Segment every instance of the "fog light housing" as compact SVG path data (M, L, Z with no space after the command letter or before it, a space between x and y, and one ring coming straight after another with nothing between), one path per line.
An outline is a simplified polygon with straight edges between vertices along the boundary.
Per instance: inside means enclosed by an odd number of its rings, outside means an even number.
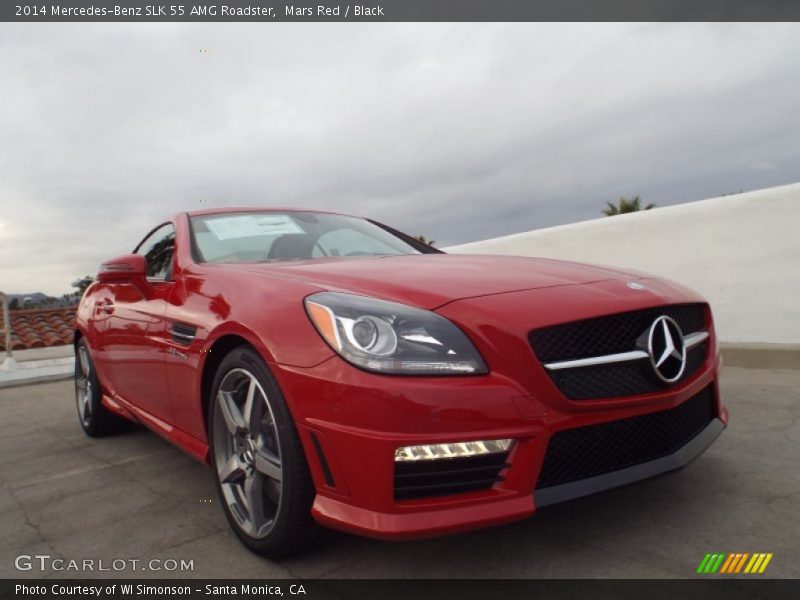
M495 440L484 440L436 444L421 445L398 447L395 452L395 462L405 462L459 458L503 453L508 451L513 441L512 439L497 439Z

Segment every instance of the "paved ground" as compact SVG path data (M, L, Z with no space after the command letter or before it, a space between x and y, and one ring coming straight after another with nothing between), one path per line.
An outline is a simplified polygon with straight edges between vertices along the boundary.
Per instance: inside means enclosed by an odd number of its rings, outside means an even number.
M74 370L74 350L72 345L27 349L14 351L12 357L15 364L11 369L4 351L0 355L0 388L11 387L67 378Z
M800 577L797 555L800 550L800 478L797 467L800 450L800 371L729 369L723 375L723 389L732 414L732 424L709 451L683 471L544 511L525 522L465 535L422 542L385 543L343 535L311 554L275 563L248 553L229 531L213 489L210 472L152 434L142 430L103 440L90 440L81 433L75 416L70 382L63 381L0 390L0 577L79 575L33 570L23 574L14 569L14 557L23 554L43 554L70 559L153 558L194 559L195 577L450 577L690 577L706 552L774 552L766 576Z

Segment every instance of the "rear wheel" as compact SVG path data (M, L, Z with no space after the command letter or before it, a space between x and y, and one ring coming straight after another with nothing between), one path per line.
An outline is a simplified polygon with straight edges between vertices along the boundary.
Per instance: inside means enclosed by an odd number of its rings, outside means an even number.
M85 433L90 436L97 437L115 433L130 426L130 422L112 413L102 405L101 400L102 394L99 382L91 357L88 344L85 339L81 339L76 346L75 367L75 394L79 421Z
M214 379L212 406L209 416L209 434L214 472L218 490L227 517L238 538L253 552L276 559L311 547L321 538L324 530L312 518L310 512L315 492L303 451L290 412L274 379L260 356L249 347L243 346L233 350L223 360Z

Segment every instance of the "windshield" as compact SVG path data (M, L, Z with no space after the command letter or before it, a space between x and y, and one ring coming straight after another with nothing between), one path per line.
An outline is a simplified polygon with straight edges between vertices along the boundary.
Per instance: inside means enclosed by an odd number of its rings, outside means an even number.
M251 262L317 258L421 254L422 249L411 240L407 241L400 237L365 219L325 213L260 211L250 212L224 213L190 217L191 225L199 261L204 262Z

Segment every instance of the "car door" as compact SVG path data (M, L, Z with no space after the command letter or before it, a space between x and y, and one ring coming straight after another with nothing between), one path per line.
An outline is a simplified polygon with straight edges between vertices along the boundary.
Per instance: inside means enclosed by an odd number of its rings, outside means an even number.
M124 400L163 421L171 423L173 418L166 378L163 344L159 343L166 326L164 319L166 304L174 284L172 280L175 240L175 226L171 223L165 223L154 230L140 243L135 252L144 256L146 261L147 289L143 290L130 283L108 285L108 293L100 308L107 316L101 338L102 351L113 391Z

